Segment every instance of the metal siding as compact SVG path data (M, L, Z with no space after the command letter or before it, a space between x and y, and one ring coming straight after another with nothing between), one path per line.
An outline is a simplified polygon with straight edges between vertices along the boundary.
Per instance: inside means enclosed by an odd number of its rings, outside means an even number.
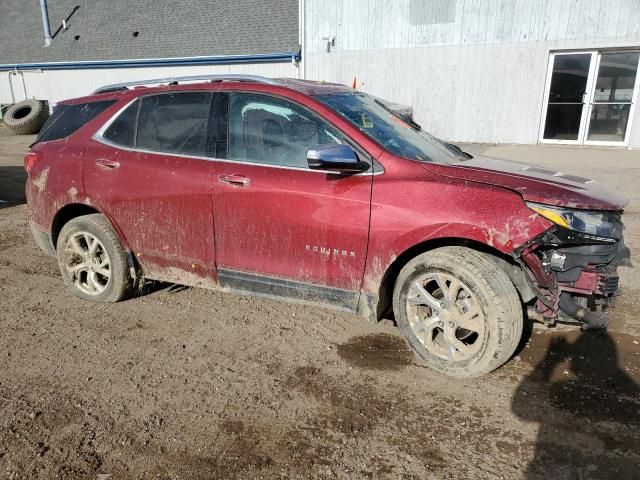
M351 84L354 76L363 90L393 101L412 104L418 121L435 134L456 141L518 143L535 143L538 137L549 51L556 49L605 48L620 46L640 46L640 0L449 0L456 4L445 11L433 11L441 2L402 0L305 0L307 11L305 26L307 33L303 53L307 78ZM640 146L640 115L636 115L630 145ZM336 45L328 54L320 38L329 35L336 35Z

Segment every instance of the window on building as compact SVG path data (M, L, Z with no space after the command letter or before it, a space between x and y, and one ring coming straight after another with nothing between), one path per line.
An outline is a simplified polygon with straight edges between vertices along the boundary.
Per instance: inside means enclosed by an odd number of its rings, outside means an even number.
M116 100L101 101L69 105L64 103L56 106L53 112L41 130L37 138L35 143L57 140L69 136L94 118L116 102Z
M104 138L118 145L121 145L127 147L133 147L135 140L135 130L140 102L141 101L137 100L131 104L122 112L118 116L105 131L103 135Z
M181 92L177 93L153 95L143 97L139 113L136 144L136 148L150 151L186 155L205 156L207 148L207 129L211 100L211 93L203 92Z
M320 145L344 143L344 137L327 123L313 115L303 108L291 102L266 95L243 93L233 93L231 97L229 112L229 159L292 167L307 167L307 150Z

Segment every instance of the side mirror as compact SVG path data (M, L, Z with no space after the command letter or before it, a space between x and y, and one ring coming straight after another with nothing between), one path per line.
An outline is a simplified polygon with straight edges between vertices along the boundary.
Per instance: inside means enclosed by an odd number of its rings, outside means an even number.
M360 161L352 148L348 145L336 144L322 145L308 150L307 155L307 161L310 169L339 173L356 173L363 172L369 169L370 165L366 162Z

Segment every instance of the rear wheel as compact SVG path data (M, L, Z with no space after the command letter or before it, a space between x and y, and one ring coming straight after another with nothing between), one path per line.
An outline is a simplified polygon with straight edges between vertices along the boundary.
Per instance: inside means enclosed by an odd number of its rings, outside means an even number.
M431 367L445 374L458 377L474 377L490 372L506 362L514 352L522 335L523 324L522 309L518 293L508 276L485 254L463 247L444 247L417 256L402 269L396 281L393 300L396 321L404 337L417 354Z
M75 295L86 300L101 302L115 302L127 298L133 291L133 280L130 276L125 253L121 246L117 235L107 220L101 214L93 214L74 218L64 225L58 237L57 244L57 257L60 270L65 283Z

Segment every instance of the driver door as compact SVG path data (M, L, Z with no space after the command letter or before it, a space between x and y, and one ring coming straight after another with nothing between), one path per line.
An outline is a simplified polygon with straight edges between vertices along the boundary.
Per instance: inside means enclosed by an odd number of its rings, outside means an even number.
M228 127L215 130L228 132L228 151L224 158L214 159L212 175L216 261L220 284L238 289L336 304L352 310L356 307L364 270L368 237L372 174L338 175L309 169L306 160L307 149L321 145L346 142L344 136L328 123L300 105L284 98L264 94L233 92L228 97Z

